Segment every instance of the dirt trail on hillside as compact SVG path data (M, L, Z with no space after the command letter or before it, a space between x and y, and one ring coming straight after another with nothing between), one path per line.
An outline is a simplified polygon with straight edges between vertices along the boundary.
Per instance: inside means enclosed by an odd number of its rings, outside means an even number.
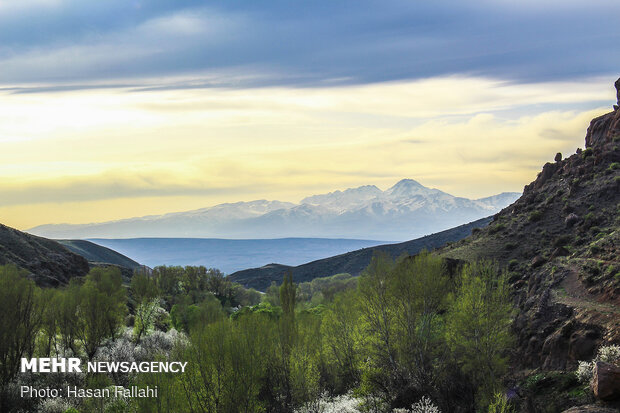
M560 303L579 309L594 311L607 315L615 315L620 314L620 306L614 303L608 302L601 302L602 296L589 293L583 284L579 279L577 268L571 268L570 272L553 292L553 301Z

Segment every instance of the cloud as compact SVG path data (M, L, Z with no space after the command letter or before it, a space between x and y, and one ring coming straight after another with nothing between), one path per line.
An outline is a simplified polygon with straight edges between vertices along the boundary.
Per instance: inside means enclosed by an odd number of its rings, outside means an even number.
M525 82L572 79L617 73L620 55L612 53L620 35L616 17L620 11L620 3L605 0L561 2L561 7L547 7L541 2L456 2L452 1L420 2L389 1L378 3L369 1L233 2L214 2L207 6L201 1L127 1L85 2L74 0L28 0L20 5L0 7L0 85L41 86L96 83L132 83L141 88L144 78L160 78L156 87L170 88L226 86L233 87L343 85L407 80L457 74L493 77ZM170 78L185 76L193 80L179 83Z
M460 196L479 197L506 191L517 191L532 180L543 164L560 151L568 155L582 144L589 120L607 110L614 96L608 79L590 79L586 82L554 82L519 84L498 79L451 76L412 81L313 88L268 87L248 89L170 89L137 93L130 87L26 93L0 92L0 215L5 223L26 226L62 221L86 222L204 207L218 203L263 198L297 201L307 195L369 184L385 188L405 176Z
M211 197L244 193L254 193L266 188L256 185L246 185L240 184L232 186L210 185L208 181L204 182L175 175L173 171L151 171L148 176L133 173L125 174L121 171L109 171L105 173L94 175L72 176L50 180L42 179L17 184L8 182L0 183L0 192L2 196L0 207L19 205L30 205L54 203L59 204L71 204L77 202L84 202L119 199L135 199L151 197L163 197L194 196Z

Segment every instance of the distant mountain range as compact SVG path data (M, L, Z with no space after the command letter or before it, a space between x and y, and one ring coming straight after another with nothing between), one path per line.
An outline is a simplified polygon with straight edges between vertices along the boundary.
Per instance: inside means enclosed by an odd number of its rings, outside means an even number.
M58 239L79 238L193 237L198 238L227 238L250 239L300 237L309 238L354 238L361 239L406 240L450 228L494 214L517 199L520 193L503 193L491 197L474 200L453 196L437 189L428 188L411 179L404 179L385 191L371 185L307 197L298 204L287 202L260 200L248 202L228 203L191 211L133 218L107 222L77 225L67 224L53 224L38 226L27 231L33 234Z

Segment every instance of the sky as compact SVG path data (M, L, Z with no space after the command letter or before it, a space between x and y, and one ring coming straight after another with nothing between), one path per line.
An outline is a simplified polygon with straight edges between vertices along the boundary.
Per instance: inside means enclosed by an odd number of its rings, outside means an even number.
M455 195L473 198L522 189L558 151L570 156L582 143L590 119L609 111L616 98L613 83L620 75L620 24L620 3L615 0L570 1L492 0L466 1L367 0L262 1L0 0L0 222L23 230L45 223L86 223L200 208L225 202L271 199L296 202L305 196L369 184L385 189L406 177Z

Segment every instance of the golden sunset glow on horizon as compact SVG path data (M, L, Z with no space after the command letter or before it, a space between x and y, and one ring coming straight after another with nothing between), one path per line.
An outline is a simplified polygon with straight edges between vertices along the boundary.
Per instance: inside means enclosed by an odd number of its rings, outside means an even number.
M608 79L593 79L589 84L560 82L517 85L485 78L445 77L410 82L388 82L368 85L313 88L185 89L165 91L140 91L122 88L14 94L4 92L0 105L0 171L3 200L0 212L4 224L23 229L46 223L87 223L200 208L226 202L272 199L297 202L305 196L373 183L383 189L406 177L458 196L476 198L506 191L520 191L561 148L567 156L582 145L589 119L608 110L599 103L610 97Z

